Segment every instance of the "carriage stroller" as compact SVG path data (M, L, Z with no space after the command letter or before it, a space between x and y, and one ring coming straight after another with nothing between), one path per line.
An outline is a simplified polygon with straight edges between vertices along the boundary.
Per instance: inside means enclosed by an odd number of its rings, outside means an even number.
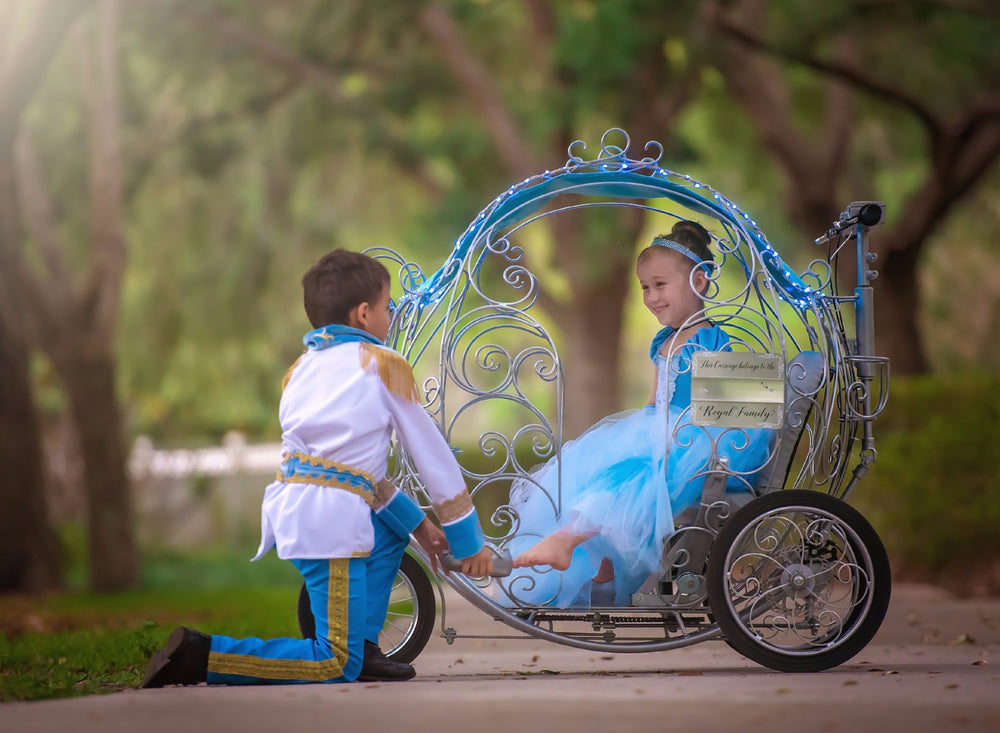
M508 498L513 482L532 484L531 465L558 454L564 442L565 365L538 309L539 277L531 268L530 247L545 238L530 234L556 217L585 215L592 208L621 207L640 211L647 220L697 217L709 224L718 256L704 300L704 314L730 334L733 352L704 353L692 361L691 423L718 446L755 429L770 430L766 460L753 472L734 472L721 449L697 472L702 486L700 500L674 518L675 530L663 546L662 565L623 605L595 598L585 606L559 607L532 597L533 576L522 571L484 579L434 574L414 542L398 573L380 646L395 660L413 661L434 632L437 600L442 604L440 631L449 643L463 635L448 624L442 583L507 627L511 632L600 652L654 652L720 638L749 659L782 672L820 671L839 665L861 651L879 629L889 602L891 580L886 551L869 522L845 500L876 458L872 428L888 397L888 359L873 354L873 253L869 251L868 230L884 220L881 202L853 202L815 243L826 250L799 275L784 262L752 218L717 190L660 166L663 146L649 141L641 158L629 156L629 135L614 127L602 136L599 153L589 158L583 141L572 144L566 166L525 179L498 195L470 224L440 268L430 276L391 250L379 248L367 252L398 268L401 291L387 342L414 364L425 406L453 446L474 430L480 434L473 450L465 440L458 454L489 543L501 557L521 528L518 513ZM394 482L428 507L419 478L404 450L394 447ZM837 273L843 259L857 272L854 292L840 294ZM312 618L303 588L298 615L304 636L312 635ZM515 429L498 429L487 421L498 411L514 417ZM559 490L546 496L556 520L564 510Z

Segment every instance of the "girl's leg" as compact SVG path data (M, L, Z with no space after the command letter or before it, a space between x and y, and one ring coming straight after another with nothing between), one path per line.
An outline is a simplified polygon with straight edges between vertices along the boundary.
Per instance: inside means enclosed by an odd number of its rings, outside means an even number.
M606 583L614 580L615 576L614 566L610 558L604 557L602 560L599 568L592 580L595 583Z
M239 639L223 636L212 636L208 665L208 683L237 685L256 684L283 684L299 682L344 682L356 679L362 667L365 627L366 597L366 558L343 558L326 560L291 560L304 578L316 624L316 639L283 638L267 640L256 638Z
M583 531L574 529L570 526L556 531L536 544L514 559L513 567L529 567L539 565L547 565L557 570L563 571L569 568L574 550L581 544L595 535L596 531Z

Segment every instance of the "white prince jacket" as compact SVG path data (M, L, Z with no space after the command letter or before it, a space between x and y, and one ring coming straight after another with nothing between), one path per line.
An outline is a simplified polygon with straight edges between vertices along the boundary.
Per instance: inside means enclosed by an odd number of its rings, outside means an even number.
M456 558L476 554L484 544L482 530L454 455L431 418L418 403L411 366L393 350L361 342L350 342L319 350L307 350L290 370L279 408L285 456L300 455L369 474L377 483L386 473L390 437L394 430L414 462ZM281 559L321 559L366 556L373 547L372 509L399 534L409 534L424 517L424 512L405 494L386 482L378 483L373 496L325 485L284 480L280 477L266 488L262 509L262 538L255 560L261 558L273 545Z

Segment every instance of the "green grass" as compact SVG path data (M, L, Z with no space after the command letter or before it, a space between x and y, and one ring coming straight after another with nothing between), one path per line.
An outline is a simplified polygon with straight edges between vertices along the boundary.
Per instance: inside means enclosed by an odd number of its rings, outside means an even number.
M905 577L940 583L959 593L974 590L1000 594L995 568L1000 561L1000 465L995 456L1000 439L1000 378L988 375L968 376L961 379L925 378L895 378L886 413L876 424L878 459L868 478L862 483L852 501L866 514L880 534L898 571Z
M149 655L163 644L172 629L182 623L210 633L220 633L240 637L299 637L295 611L300 580L292 566L272 556L252 565L232 551L219 549L192 555L158 554L144 562L145 591L99 595L77 592L37 597L0 595L0 701L47 699L110 692L139 686Z

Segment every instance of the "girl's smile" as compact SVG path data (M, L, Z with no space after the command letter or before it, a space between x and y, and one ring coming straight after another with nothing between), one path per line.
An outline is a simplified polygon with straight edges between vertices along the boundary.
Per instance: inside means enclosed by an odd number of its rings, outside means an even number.
M660 251L652 251L637 264L637 273L643 293L643 302L662 326L670 325L679 329L686 320L704 308L701 298L695 288L704 287L704 275L700 269L693 275L693 287L690 263L683 255L665 249Z

